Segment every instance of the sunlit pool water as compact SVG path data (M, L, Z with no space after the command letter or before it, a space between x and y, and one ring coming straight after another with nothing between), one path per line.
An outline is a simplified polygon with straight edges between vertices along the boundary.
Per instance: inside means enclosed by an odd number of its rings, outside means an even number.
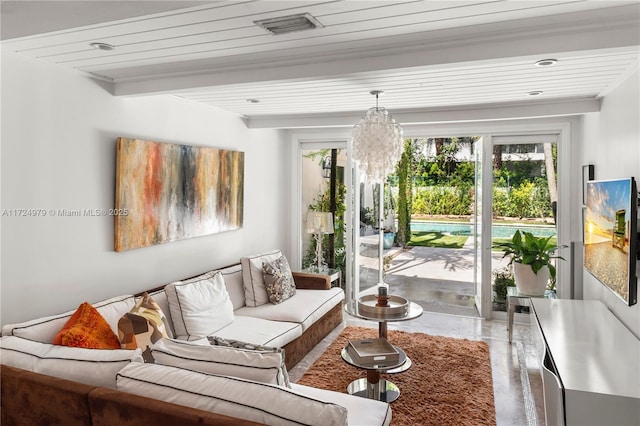
M450 222L411 221L411 230L415 232L439 232L451 235L468 236L472 236L472 224L468 223ZM556 229L554 225L544 226L520 225L521 226L509 225L494 224L492 227L492 238L511 238L517 229L522 231L530 232L536 236L544 237L549 236L556 235Z

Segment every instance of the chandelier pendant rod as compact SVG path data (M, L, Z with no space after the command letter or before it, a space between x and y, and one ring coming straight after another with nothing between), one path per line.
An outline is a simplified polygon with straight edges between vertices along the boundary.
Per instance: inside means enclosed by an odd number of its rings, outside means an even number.
M384 228L383 230L384 222L384 204L384 183L380 181L379 186L379 248L378 252L379 258L379 263L378 286L382 286L386 285L384 282L384 277L383 273L384 267Z

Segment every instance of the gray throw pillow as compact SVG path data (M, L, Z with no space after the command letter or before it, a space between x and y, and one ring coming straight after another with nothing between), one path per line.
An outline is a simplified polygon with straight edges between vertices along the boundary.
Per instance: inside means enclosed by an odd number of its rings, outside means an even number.
M294 295L296 291L295 283L288 263L285 256L282 256L275 260L270 262L263 262L263 277L268 296L271 303L276 304L281 303Z

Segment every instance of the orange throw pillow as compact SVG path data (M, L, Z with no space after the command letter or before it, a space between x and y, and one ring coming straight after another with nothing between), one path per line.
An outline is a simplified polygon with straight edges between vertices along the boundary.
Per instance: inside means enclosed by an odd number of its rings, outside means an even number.
M120 349L121 345L117 337L109 325L99 312L91 304L84 302L78 308L63 327L54 338L53 343L59 345L84 348L97 349Z

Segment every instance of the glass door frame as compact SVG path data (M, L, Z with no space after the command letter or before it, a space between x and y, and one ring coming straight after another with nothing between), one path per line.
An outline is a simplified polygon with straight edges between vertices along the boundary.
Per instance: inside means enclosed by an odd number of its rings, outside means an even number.
M302 153L307 150L336 149L345 149L347 152L347 166L345 169L345 184L347 187L346 214L347 218L351 217L350 205L350 187L351 175L349 166L351 162L350 150L348 148L348 139L340 136L324 137L317 135L295 135L293 138L293 146L291 160L291 208L290 213L291 217L290 246L290 251L288 257L289 262L293 270L300 270L302 266L302 226L303 222L302 195ZM351 230L352 224L350 220L346 220L347 229L346 234L351 235ZM345 271L346 283L350 282L349 267L349 261L347 261L347 271ZM349 246L350 239L348 237L346 249L348 253L352 252Z
M492 250L491 237L492 215L492 182L491 151L492 144L490 135L481 135L479 140L475 142L474 152L476 172L476 178L474 183L475 191L474 226L474 274L475 302L478 313L481 317L487 319L491 318L492 312L491 298L492 293L491 276ZM480 185L478 185L478 175L480 179ZM480 205L480 211L477 210Z
M572 170L579 170L580 166L573 163L570 155L572 142L571 122L567 120L527 120L517 122L487 122L475 123L471 122L419 125L404 128L405 137L442 137L483 136L484 161L488 157L490 163L493 146L492 137L515 136L524 136L542 134L557 134L558 168L557 172L558 194L557 218L558 226L558 244L571 246L571 216L579 193L571 189L581 184L572 178ZM557 293L559 298L574 298L574 292L572 255L569 247L559 252L567 261L557 263ZM506 315L492 311L490 301L492 297L491 268L491 256L485 256L486 260L480 273L487 285L481 285L482 301L489 301L479 314L484 318L489 319L493 318L506 319ZM483 167L483 182L490 187L485 190L482 204L483 208L482 216L489 219L482 229L491 229L493 200L491 188L492 177L492 167ZM483 238L481 242L481 250L491 254L491 239Z
M515 121L486 122L432 123L423 125L403 126L405 137L422 137L426 135L453 136L465 136L482 135L484 139L484 151L492 152L491 138L495 136L516 135L527 135L553 133L558 134L558 164L557 177L559 202L557 208L558 232L558 244L570 246L572 232L578 236L579 230L572 229L570 218L579 214L578 208L581 185L578 178L572 180L572 170L580 170L580 165L570 155L574 136L571 131L571 119L526 119ZM315 129L307 133L291 134L292 145L291 156L291 223L290 248L291 264L294 268L301 265L301 180L301 153L303 149L314 149L320 146L324 148L347 148L349 170L345 169L345 183L347 187L347 218L353 218L353 185L353 180L357 173L351 165L350 129L345 131L334 129ZM563 249L560 253L568 261L559 263L557 269L557 293L560 298L574 298L574 293L572 256L569 249ZM346 283L347 297L357 294L357 289L353 289L353 260L347 259ZM490 190L485 196L483 217L492 217L492 198ZM347 249L353 258L353 250L358 239L348 238ZM492 168L484 167L485 182L492 182ZM482 293L491 300L492 285L483 285ZM347 219L347 236L354 236L353 222ZM483 242L484 249L490 252L492 243L488 240Z

